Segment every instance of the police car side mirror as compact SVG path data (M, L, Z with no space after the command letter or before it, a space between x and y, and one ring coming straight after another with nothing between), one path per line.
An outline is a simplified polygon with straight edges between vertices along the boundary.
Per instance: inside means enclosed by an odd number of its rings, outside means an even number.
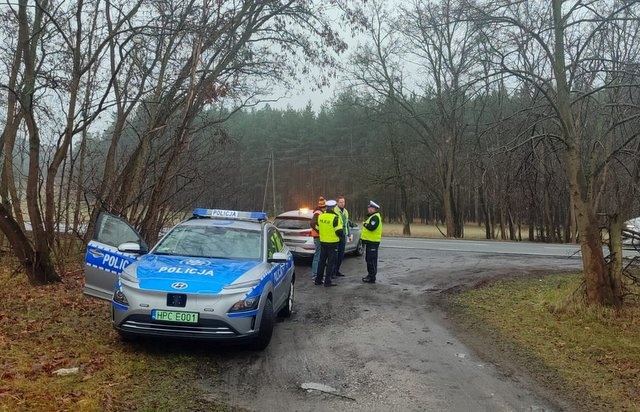
M268 259L269 264L270 263L286 263L288 260L288 255L285 253L280 252L277 252L273 253L272 257Z
M143 254L147 252L140 244L133 242L126 242L119 245L118 249L120 252L137 254Z

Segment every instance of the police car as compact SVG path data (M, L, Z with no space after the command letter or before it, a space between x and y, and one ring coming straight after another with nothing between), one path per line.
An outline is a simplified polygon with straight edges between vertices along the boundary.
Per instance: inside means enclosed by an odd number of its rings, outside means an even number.
M275 314L285 317L291 316L294 294L295 270L292 255L277 228L267 221L267 215L261 212L247 212L213 209L195 209L192 217L176 225L150 251L138 234L127 222L113 215L102 213L98 219L93 240L87 245L84 292L89 295L112 300L113 325L123 337L153 336L242 341L257 349L264 349L271 339Z

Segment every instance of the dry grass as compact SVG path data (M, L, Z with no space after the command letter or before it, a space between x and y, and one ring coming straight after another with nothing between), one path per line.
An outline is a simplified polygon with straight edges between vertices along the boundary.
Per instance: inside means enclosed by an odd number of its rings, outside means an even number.
M411 233L411 237L426 238L431 238L436 239L441 238L445 238L446 227L427 224L413 223L410 227ZM485 234L484 227L472 224L467 224L464 228L464 239L475 240L485 239ZM385 223L383 225L383 236L403 236L403 226L399 223Z
M134 410L224 410L223 406L204 400L201 393L192 385L199 364L207 360L199 356L187 353L168 353L133 344L122 343L110 325L109 303L82 296L83 277L80 270L64 274L63 283L35 288L29 285L23 275L10 275L6 269L1 269L0 279L5 289L0 307L0 411L109 411ZM59 377L53 372L63 368L78 368L78 373Z
M587 410L628 411L640 411L640 305L631 302L621 310L567 304L567 299L580 284L582 277L577 275L556 275L526 280L500 281L489 287L465 292L454 298L461 311L460 319L492 332L499 342L515 349L520 359L526 359L533 370L539 367L557 377L554 386L562 388L562 392Z

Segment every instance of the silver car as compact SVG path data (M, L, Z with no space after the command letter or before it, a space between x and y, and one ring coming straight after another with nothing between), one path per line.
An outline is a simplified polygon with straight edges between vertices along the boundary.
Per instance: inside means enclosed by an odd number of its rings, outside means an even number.
M315 247L311 231L310 223L313 216L313 212L305 208L296 210L288 211L278 215L274 221L274 225L279 229L283 236L286 244L294 255L300 257L310 257L314 255ZM360 238L361 232L361 228L353 222L349 221L352 237L351 241L347 241L345 248L345 253L351 253L357 256L363 255L364 247Z
M636 248L640 248L640 217L636 217L636 218L625 221L623 225L622 236L623 247Z
M293 257L277 228L266 220L266 214L259 212L245 212L211 209L195 209L193 217L175 226L147 253L145 244L134 230L124 221L112 215L104 214L99 218L94 238L87 246L85 294L111 299L113 325L124 338L145 336L191 338L246 342L255 349L264 349L270 342L276 314L285 317L290 316L293 308L295 273Z

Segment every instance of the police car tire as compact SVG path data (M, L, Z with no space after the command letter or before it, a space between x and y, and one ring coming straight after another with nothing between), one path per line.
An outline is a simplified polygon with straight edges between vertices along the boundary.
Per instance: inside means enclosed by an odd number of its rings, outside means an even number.
M291 316L293 309L295 293L294 278L292 277L288 293L287 298L284 305L278 314L278 317L287 318Z
M353 255L356 256L361 256L364 252L364 246L361 240L358 240L358 243L356 247L353 252Z
M250 348L254 350L262 350L266 348L269 344L271 339L274 326L275 322L275 318L272 303L270 299L268 299L265 304L262 315L259 329L258 333L256 337L250 345Z

